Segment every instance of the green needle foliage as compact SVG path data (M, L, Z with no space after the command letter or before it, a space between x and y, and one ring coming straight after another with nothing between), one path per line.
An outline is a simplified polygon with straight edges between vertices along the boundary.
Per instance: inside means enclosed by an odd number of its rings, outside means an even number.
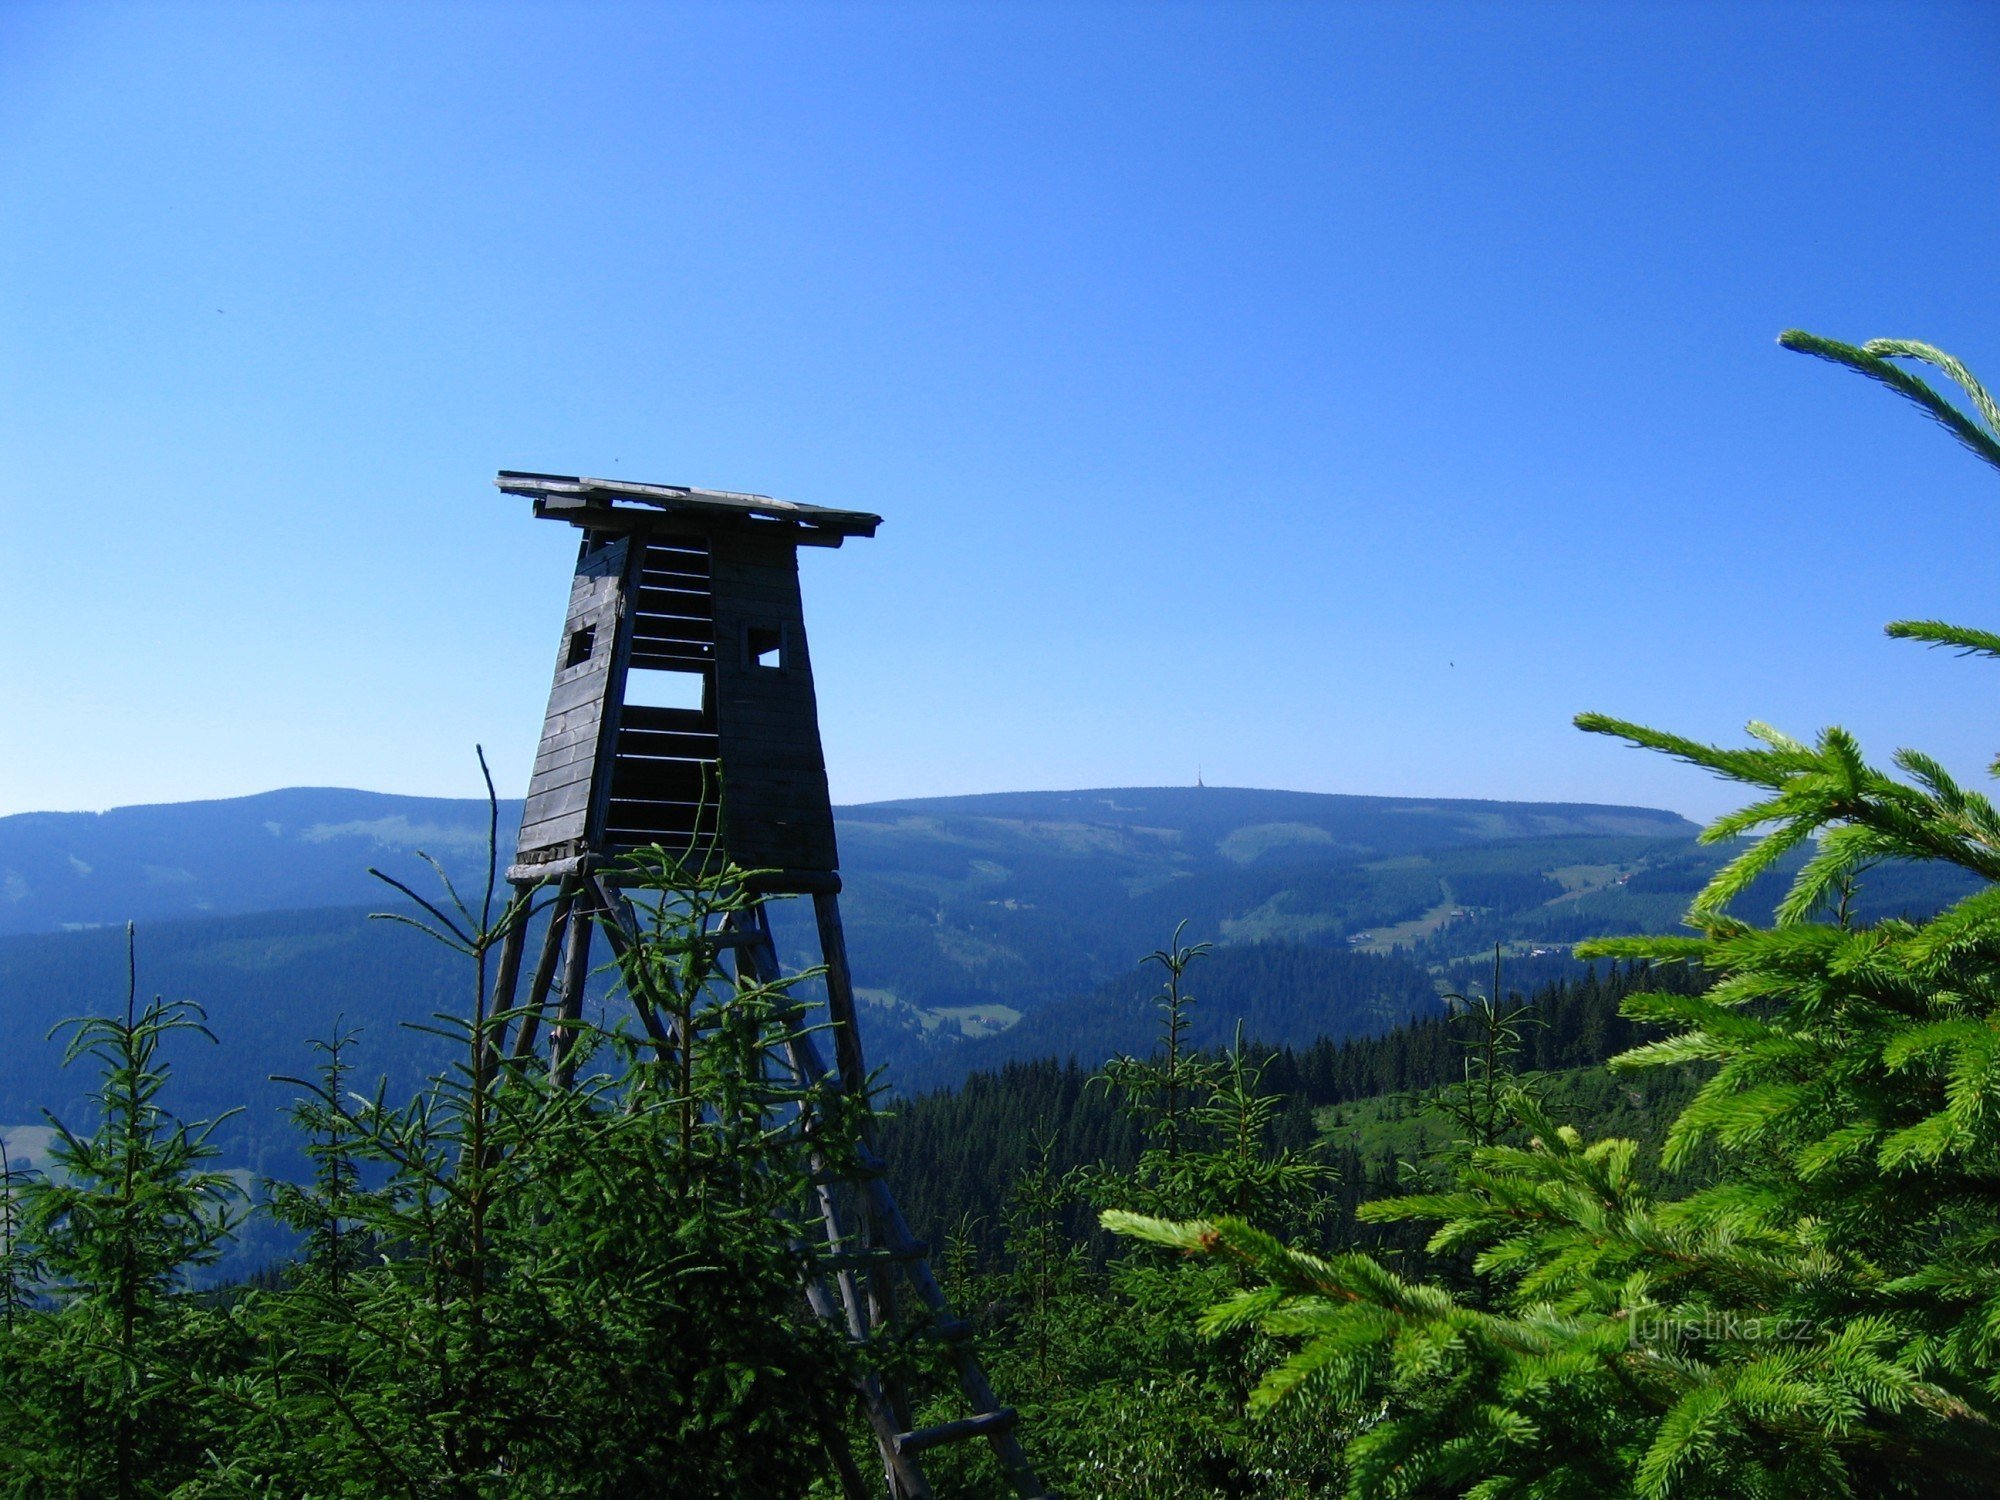
M650 1023L640 1036L575 1028L558 1067L500 1062L507 1026L522 1019L474 995L470 1019L438 1018L462 1059L419 1097L397 1107L341 1092L337 1041L298 1116L315 1138L316 1185L293 1199L309 1248L301 1274L267 1309L273 1335L295 1343L272 1377L288 1391L274 1418L315 1434L312 1470L338 1464L356 1494L591 1495L657 1493L665 1478L687 1496L799 1493L819 1469L826 1403L845 1387L847 1353L804 1314L791 1222L806 1199L814 1161L853 1148L854 1112L831 1107L825 1080L781 1078L787 1039L803 1015L786 982L737 984L722 976L701 924L747 903L740 870L689 868L658 850L630 862L639 925L620 934L619 975ZM495 945L492 928L458 908L451 934L475 960ZM264 1473L240 1464L242 1479L279 1479L284 1493L310 1493L309 1474L282 1458ZM356 1244L374 1247L373 1264L356 1266ZM526 920L524 908L509 905L498 920Z
M0 1496L163 1497L799 1496L827 1469L823 1441L843 1421L854 1357L803 1305L799 1241L816 1169L856 1153L861 1112L824 1079L796 1076L790 1044L806 1015L784 982L740 982L721 972L698 924L746 905L742 870L686 866L655 850L631 862L636 918L620 936L619 976L653 1023L638 1034L572 1026L561 1066L507 1058L506 1035L525 1013L494 1008L485 959L530 910L526 901L423 901L428 926L466 955L473 984L465 1011L429 1027L455 1040L459 1060L407 1101L354 1090L348 1030L335 1026L293 1112L314 1168L308 1184L271 1186L269 1212L302 1234L300 1256L274 1287L199 1293L189 1279L216 1259L233 1227L234 1181L208 1169L210 1126L183 1126L164 1108L163 1040L201 1025L192 1005L162 1002L74 1025L69 1057L99 1067L93 1133L62 1128L45 1176L0 1166Z
M1124 1173L1102 1165L1079 1169L1068 1185L1069 1192L1097 1206L1166 1214L1228 1212L1291 1228L1304 1228L1314 1219L1329 1170L1304 1151L1274 1142L1285 1099L1263 1089L1264 1064L1253 1060L1245 1048L1239 1022L1235 1046L1218 1058L1190 1051L1185 1040L1196 998L1186 987L1186 973L1212 946L1182 944L1183 921L1168 946L1143 960L1161 966L1167 978L1157 1002L1160 1015L1159 1044L1150 1058L1122 1056L1109 1060L1092 1082L1118 1097L1120 1110L1136 1124L1146 1145L1133 1169Z
M1913 340L1877 339L1856 347L1793 328L1779 336L1781 346L1840 364L1879 382L1911 400L1985 462L2000 467L2000 406L1961 362L1934 346ZM1973 414L1964 412L1922 379L1896 363L1897 359L1928 364L1957 384L1973 404Z
M22 1194L32 1175L25 1168L16 1166L8 1150L4 1134L0 1132L0 1336L12 1335L32 1306L33 1291L45 1273L25 1236L25 1213Z
M1187 971L1211 951L1211 943L1184 944L1181 940L1188 922L1178 924L1169 945L1148 955L1143 962L1159 965L1166 977L1156 1002L1161 1018L1159 1057L1142 1059L1122 1055L1106 1063L1101 1076L1105 1085L1125 1095L1127 1111L1143 1124L1165 1160L1173 1163L1181 1153L1186 1118L1192 1099L1214 1083L1212 1062L1191 1051L1186 1041L1195 997L1185 987Z
M0 1348L0 1392L15 1419L0 1430L0 1494L128 1497L153 1493L152 1475L192 1465L219 1431L218 1415L203 1398L203 1387L217 1378L230 1344L226 1320L191 1294L189 1274L213 1263L225 1248L243 1192L233 1178L204 1166L218 1154L208 1140L219 1121L193 1126L177 1120L160 1102L170 1074L160 1056L162 1044L176 1033L207 1035L199 1008L186 1002L138 1004L134 950L128 928L128 991L123 1014L68 1022L67 1061L96 1063L101 1083L89 1097L97 1126L86 1134L53 1117L52 1171L18 1182L9 1170L6 1234L7 1325ZM29 1284L40 1289L39 1306L23 1295Z
M1239 1265L1249 1281L1203 1315L1209 1333L1256 1328L1291 1350L1262 1379L1251 1406L1273 1410L1313 1393L1355 1424L1344 1445L1352 1496L1988 1496L2000 1474L2000 813L1924 754L1905 750L1881 770L1837 727L1810 745L1753 723L1751 747L1719 748L1592 713L1578 725L1680 758L1755 789L1755 801L1706 830L1709 841L1745 841L1691 906L1692 936L1602 940L1578 954L1696 968L1712 980L1704 993L1635 995L1624 1012L1670 1033L1614 1060L1623 1069L1701 1065L1709 1074L1665 1139L1666 1166L1708 1155L1709 1185L1670 1201L1646 1190L1631 1140L1587 1141L1521 1096L1511 1102L1524 1145L1474 1129L1461 1166L1444 1190L1364 1204L1363 1219L1430 1223L1432 1253L1468 1254L1489 1295L1473 1302L1359 1254L1311 1255L1235 1217L1178 1221L1114 1211L1104 1221L1120 1233ZM1881 340L1857 348L1791 332L1783 343L1858 370L1910 398L1986 462L2000 468L2000 411L1962 364L1925 345ZM1942 861L1978 876L1983 887L1927 922L1852 923L1848 898L1870 868L1885 861ZM1786 853L1811 848L1770 928L1732 917L1731 903ZM2000 655L2000 637L1930 622L1905 622L1890 634L1981 655ZM1895 360L1927 362L1965 390L1973 411L1955 407Z
M1520 1096L1533 1085L1519 1076L1513 1064L1522 1047L1524 1028L1535 1023L1530 1005L1507 1005L1503 992L1501 945L1495 945L1491 990L1484 996L1453 992L1441 997L1454 1009L1454 1019L1471 1033L1460 1042L1466 1054L1461 1078L1431 1091L1428 1101L1457 1127L1457 1141L1467 1146L1494 1146L1516 1125L1514 1115Z

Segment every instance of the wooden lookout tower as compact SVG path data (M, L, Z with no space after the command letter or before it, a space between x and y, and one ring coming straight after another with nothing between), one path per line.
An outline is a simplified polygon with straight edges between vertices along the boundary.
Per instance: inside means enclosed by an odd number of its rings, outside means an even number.
M531 499L536 516L570 522L582 533L549 701L509 878L519 888L553 888L549 920L527 980L514 1054L531 1055L541 1035L538 1019L554 1003L547 1041L559 1072L569 1025L580 1019L595 930L615 944L632 927L615 872L619 855L656 844L676 854L714 847L741 869L759 871L756 903L713 936L745 983L773 979L781 972L763 896L810 897L824 975L838 1087L858 1094L867 1083L838 903L841 880L797 570L797 549L874 535L879 516L696 488L505 471L495 481L502 492ZM890 1330L901 1276L923 1306L923 1321L955 1368L969 1414L918 1429L898 1388L877 1374L864 1376L857 1390L895 1500L929 1500L921 1454L946 1444L984 1438L1023 1497L1045 1495L1014 1433L1015 1413L998 1403L896 1202L871 1151L863 1150L859 1175L820 1187L818 1238L805 1292L814 1311L861 1345ZM525 929L516 929L502 953L494 1000L512 1007L525 975ZM810 1077L829 1077L810 1031L789 1041L794 1068ZM843 1445L829 1444L850 1492L861 1482Z

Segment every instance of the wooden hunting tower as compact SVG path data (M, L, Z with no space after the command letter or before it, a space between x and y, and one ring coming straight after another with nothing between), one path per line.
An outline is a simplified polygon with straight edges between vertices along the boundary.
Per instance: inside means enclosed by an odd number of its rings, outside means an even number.
M807 896L813 907L836 1062L827 1070L810 1029L786 1040L793 1070L858 1094L868 1085L838 904L841 881L798 578L797 549L874 535L880 517L728 492L503 470L495 481L503 492L532 499L536 516L570 522L582 533L553 683L509 879L520 889L551 887L553 898L511 1050L518 1059L533 1056L551 999L550 1063L562 1077L567 1036L581 1014L595 928L616 946L636 929L618 884L618 856L653 844L679 855L714 849L755 876L756 903L709 939L733 955L739 982L767 982L781 973L762 896ZM969 1403L966 1417L918 1429L895 1382L870 1372L856 1386L894 1500L929 1500L921 1453L947 1443L986 1439L1022 1497L1045 1496L1014 1434L1015 1412L999 1405L894 1198L870 1149L863 1148L860 1173L818 1187L818 1228L804 1288L812 1309L862 1346L891 1331L899 1271L923 1303L922 1326L939 1339ZM495 1008L512 1009L522 979L526 927L513 929L495 979ZM849 1493L864 1492L845 1445L830 1435L829 1453Z
M569 521L584 532L544 728L525 807L514 873L525 878L559 873L583 858L658 843L674 849L715 833L715 769L726 765L719 829L723 849L742 868L774 870L768 890L796 894L838 892L838 862L797 573L798 546L838 547L848 536L872 536L880 517L715 491L503 472L498 487L533 499L536 515Z

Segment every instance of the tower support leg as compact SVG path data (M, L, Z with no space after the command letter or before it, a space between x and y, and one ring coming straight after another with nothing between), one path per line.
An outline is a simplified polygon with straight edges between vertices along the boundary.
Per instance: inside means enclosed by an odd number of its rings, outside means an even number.
M489 1019L503 1015L513 1007L518 984L526 936L527 923L524 912L518 914L503 940L497 970L488 1000L486 1014ZM504 1050L506 1021L492 1021L487 1046L494 1056Z
M833 1043L843 1089L857 1095L866 1090L867 1077L859 1033L854 992L837 896L826 891L813 895L816 924L823 958L830 1019L834 1022Z
M516 1059L525 1059L533 1055L537 1041L542 1015L546 1008L571 910L576 900L576 882L566 877L559 886L549 914L549 919L530 986L520 1027L511 1054Z
M870 1372L858 1383L857 1394L876 1439L891 1500L934 1500L918 1454L942 1444L984 1436L1021 1497L1046 1500L1046 1494L1014 1432L1015 1412L1000 1405L965 1337L969 1330L950 1315L947 1301L928 1265L926 1248L914 1238L883 1177L881 1161L865 1138L860 1147L860 1177L837 1184L827 1175L825 1158L812 1154L825 1255L833 1265L808 1274L808 1300L819 1317L845 1323L851 1337L865 1343L891 1330L895 1319L893 1271L900 1266L935 1323L973 1415L935 1427L915 1431L908 1397L899 1385ZM835 896L815 896L837 1060L832 1079L846 1093L850 1076L866 1089L861 1050L854 1029L854 1001ZM740 983L773 982L781 975L766 910L760 905L730 917ZM789 1069L799 1081L828 1078L814 1032L797 1028L787 1040ZM851 1217L836 1191L843 1186L854 1196ZM838 1306L826 1287L829 1270L841 1293ZM802 1112L799 1127L810 1132L813 1121Z
M550 1071L559 1084L566 1086L573 1081L575 1070L576 1023L580 1020L588 976L593 923L598 913L587 886L579 889L570 907L564 941L562 970L556 995L556 1019L549 1030Z

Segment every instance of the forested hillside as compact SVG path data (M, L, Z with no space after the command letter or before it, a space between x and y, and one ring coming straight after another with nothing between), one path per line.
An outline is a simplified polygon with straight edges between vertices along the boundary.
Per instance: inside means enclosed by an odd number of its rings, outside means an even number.
M1397 949L1445 953L1463 924L1503 920L1522 932L1556 924L1576 899L1610 900L1612 931L1666 921L1671 896L1618 903L1619 875L1688 859L1688 824L1650 809L1367 798L1203 788L949 798L842 810L847 887L842 904L867 1024L869 1057L897 1087L924 1087L1018 1055L1095 1055L1139 1045L1145 1020L1129 1008L1136 963L1186 917L1192 935L1228 944L1210 979L1225 990L1209 1015L1245 1015L1256 1033L1281 1042L1383 1027L1427 1004L1432 978ZM356 1066L411 1078L441 1057L433 1041L399 1030L457 1002L441 958L406 930L366 918L400 899L366 872L374 864L426 891L435 884L418 851L438 856L463 890L481 886L489 812L484 803L302 789L224 802L0 819L0 932L0 1059L0 1128L39 1128L40 1110L74 1097L45 1034L62 1017L116 1004L123 986L123 921L135 918L141 988L203 1005L232 1045L210 1050L180 1039L182 1081L202 1108L249 1107L223 1136L251 1164L274 1129L268 1073L289 1071L339 1016L361 1029ZM778 910L781 950L805 952L804 914ZM519 807L502 803L498 823L504 852Z
M295 1092L268 1076L298 1072L310 1063L309 1041L330 1036L341 1026L360 1029L351 1056L360 1078L388 1077L397 1092L413 1086L446 1055L436 1039L405 1029L404 1022L428 1022L437 1012L461 1013L468 1002L469 978L458 956L405 925L370 921L367 906L145 924L134 940L141 993L201 1004L221 1046L192 1031L176 1034L165 1044L184 1109L206 1118L241 1109L216 1135L230 1165L265 1172L298 1165L298 1144L283 1124L282 1111ZM0 938L0 1123L30 1133L44 1125L43 1110L78 1119L92 1080L62 1067L62 1045L49 1032L68 1016L109 1014L123 1006L127 979L127 941L124 929L107 927L79 933Z
M1021 1176L1043 1163L1058 1177L1099 1161L1129 1171L1143 1148L1143 1133L1080 1050L975 1073L961 1084L892 1103L883 1127L884 1149L912 1220L938 1244L957 1235L986 1255L1000 1249L1007 1197ZM1377 1035L1325 1034L1306 1044L1267 1048L1257 1040L1266 1034L1245 1020L1246 1047L1262 1061L1262 1085L1285 1106L1273 1124L1274 1143L1292 1150L1317 1149L1334 1173L1319 1230L1333 1243L1372 1237L1352 1217L1358 1203L1419 1182L1411 1174L1449 1134L1449 1122L1425 1109L1424 1098L1464 1077L1470 1034L1463 1015L1436 1006ZM1638 974L1611 966L1523 991L1509 984L1503 1002L1526 1009L1511 1067L1549 1083L1559 1117L1593 1135L1614 1130L1657 1138L1692 1091L1686 1080L1644 1077L1612 1081L1601 1064L1652 1035L1620 1012L1624 998L1638 989L1688 988L1689 976L1673 971ZM1227 949L1196 970L1193 1040L1214 1057L1232 1040L1228 986L1216 983ZM1091 1227L1079 1203L1067 1215L1070 1232L1088 1238ZM1150 1000L1159 987L1149 980L1127 986L1133 1000Z
M1428 969L1401 953L1387 955L1274 941L1219 946L1201 971L1197 986L1204 1001L1192 1014L1191 1043L1212 1049L1227 1044L1239 1023L1249 1037L1301 1044L1322 1036L1366 1035L1438 1009L1436 981ZM900 1092L957 1080L971 1070L991 1070L1015 1059L1077 1059L1089 1063L1148 1044L1157 982L1150 971L1137 966L1075 999L1039 1008L995 1037L969 1040L949 1050L931 1050L898 1059L892 1078Z
M102 812L39 812L0 817L0 935L233 914L349 905L375 899L380 890L367 874L369 865L412 865L418 849L441 861L455 878L470 882L483 873L489 826L489 804L479 800L407 797L334 788L293 788L226 800L125 807ZM518 800L499 806L502 838L510 841L519 818Z

